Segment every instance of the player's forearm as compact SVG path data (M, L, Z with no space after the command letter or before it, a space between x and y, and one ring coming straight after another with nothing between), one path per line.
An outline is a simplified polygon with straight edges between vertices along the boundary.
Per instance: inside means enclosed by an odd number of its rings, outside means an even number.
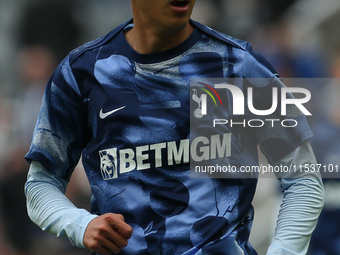
M27 199L27 205L28 213L32 221L44 230L59 236L68 236L72 244L79 247L84 247L83 242L83 238L85 230L89 222L97 216L91 214L86 210L77 208L73 204L64 194L66 187L66 181L64 181L55 177L50 173L39 163L33 161L30 168L27 181L25 187L25 192Z
M285 192L280 211L276 227L275 236L269 249L267 254L273 255L284 254L297 254L301 255L307 253L308 248L311 235L316 225L318 217L321 211L323 205L322 192L322 187L316 180L310 179L302 179L304 180L299 180Z
M288 255L292 254L301 255L307 253L308 248L311 235L316 225L320 213L323 207L324 193L322 182L320 175L316 173L300 172L286 174L281 180L281 185L284 195L276 226L275 235L266 255ZM309 143L305 143L277 164L291 164L302 165L305 163L317 163Z

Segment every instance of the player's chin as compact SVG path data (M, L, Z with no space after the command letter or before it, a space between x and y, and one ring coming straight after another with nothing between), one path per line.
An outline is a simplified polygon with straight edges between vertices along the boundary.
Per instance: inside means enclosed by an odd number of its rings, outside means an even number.
M185 28L190 25L190 16L176 15L175 15L165 24L170 27L168 28L173 28L179 30L181 30Z

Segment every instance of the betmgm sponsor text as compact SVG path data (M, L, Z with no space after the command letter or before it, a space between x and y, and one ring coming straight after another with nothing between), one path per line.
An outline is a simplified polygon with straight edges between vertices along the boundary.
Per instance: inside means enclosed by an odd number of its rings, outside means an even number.
M209 136L199 136L191 140L189 139L183 139L178 142L174 141L165 142L140 146L133 148L118 149L118 147L106 149L99 151L101 175L104 180L114 179L132 171L139 171L176 165L190 163L190 157L193 162L198 162L229 157L231 156L231 133L226 133L221 135L217 134Z

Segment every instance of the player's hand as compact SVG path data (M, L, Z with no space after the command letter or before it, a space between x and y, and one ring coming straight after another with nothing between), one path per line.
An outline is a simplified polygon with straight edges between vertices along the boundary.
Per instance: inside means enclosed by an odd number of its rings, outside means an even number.
M107 213L96 218L91 221L87 227L85 231L83 242L84 242L84 246L92 251L105 255L109 255L113 252L114 253L119 253L121 250L121 248L127 246L128 240L132 234L132 227L125 222L123 216L119 214Z

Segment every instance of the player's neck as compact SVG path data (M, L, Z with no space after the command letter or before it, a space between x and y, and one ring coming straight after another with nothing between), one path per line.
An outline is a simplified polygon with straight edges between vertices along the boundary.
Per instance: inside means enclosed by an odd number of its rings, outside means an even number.
M136 26L130 30L125 33L125 37L127 41L134 50L141 54L147 54L159 52L170 49L178 45L186 40L190 36L193 31L192 25L188 23L186 27L178 31L154 31L150 29L142 29Z

